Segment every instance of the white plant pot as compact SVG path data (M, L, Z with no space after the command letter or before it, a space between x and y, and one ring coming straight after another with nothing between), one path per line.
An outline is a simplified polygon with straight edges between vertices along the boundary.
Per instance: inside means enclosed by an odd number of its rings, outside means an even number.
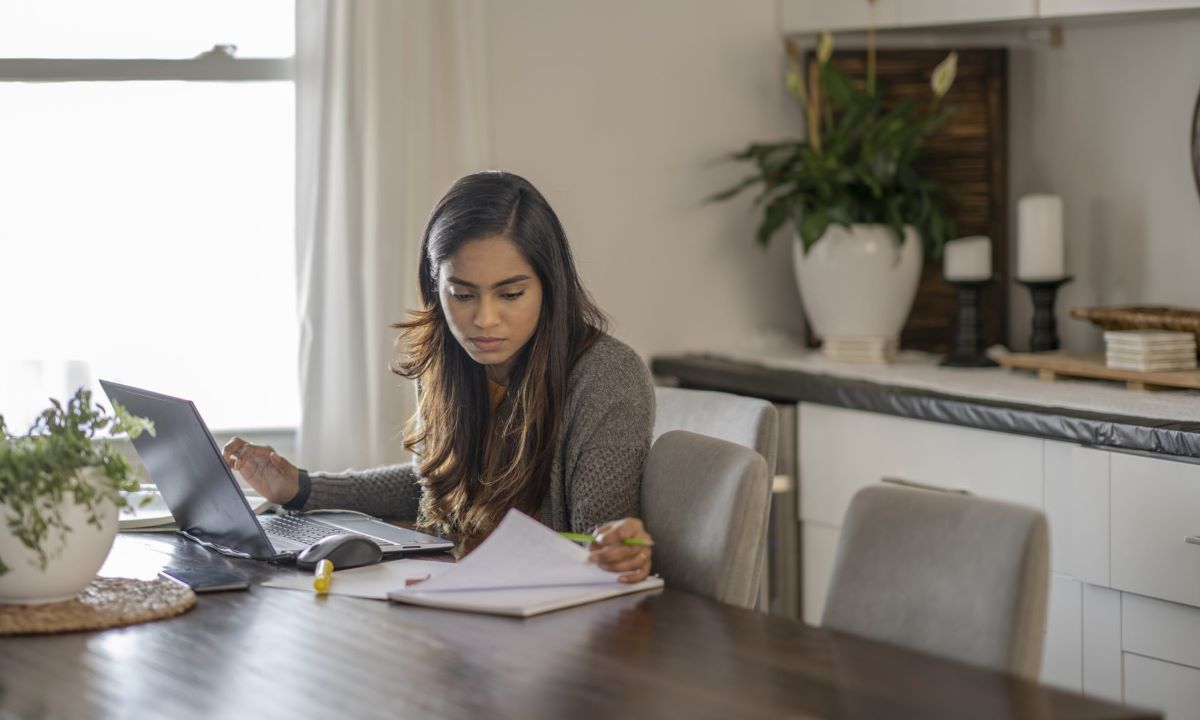
M831 224L821 238L805 253L799 236L794 239L794 260L797 282L806 313L814 334L821 339L837 338L894 341L898 338L912 307L921 274L923 259L920 237L914 226L904 226L904 243L898 243L894 234L886 225L854 224L848 228Z
M65 493L62 514L64 523L72 530L66 534L66 543L60 542L57 531L52 528L46 540L46 547L49 560L45 570L39 568L37 554L28 548L8 529L8 517L14 513L7 504L0 504L0 557L8 567L8 572L0 576L0 604L39 604L72 599L90 583L107 557L118 529L117 506L105 501L97 510L102 527L98 528L88 522L88 512L83 506L75 504L71 493ZM87 468L81 471L86 479L96 482L103 480L102 471L96 468Z

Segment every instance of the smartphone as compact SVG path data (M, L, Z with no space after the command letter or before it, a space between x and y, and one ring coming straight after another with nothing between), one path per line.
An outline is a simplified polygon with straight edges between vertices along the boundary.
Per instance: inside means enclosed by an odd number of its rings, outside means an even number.
M196 593L236 590L245 590L249 588L249 584L246 579L230 571L216 568L197 567L189 568L172 568L168 567L159 572L161 576L188 586Z

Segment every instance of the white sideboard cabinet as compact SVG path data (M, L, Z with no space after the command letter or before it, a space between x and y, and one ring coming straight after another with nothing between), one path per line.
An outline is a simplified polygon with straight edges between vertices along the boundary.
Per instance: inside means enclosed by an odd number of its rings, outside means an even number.
M1169 720L1200 719L1200 545L1187 542L1188 537L1200 538L1200 465L1178 458L1134 454L997 431L976 429L801 401L798 412L797 435L803 570L803 619L820 624L844 513L853 494L864 486L888 479L977 495L1036 507L1046 512L1050 530L1051 575L1042 681L1086 694L1164 711Z

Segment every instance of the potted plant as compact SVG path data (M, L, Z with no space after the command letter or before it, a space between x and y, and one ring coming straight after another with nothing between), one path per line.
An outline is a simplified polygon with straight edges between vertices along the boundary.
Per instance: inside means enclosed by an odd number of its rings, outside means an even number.
M954 229L948 212L949 190L915 170L925 141L954 111L940 104L956 75L957 55L952 53L932 71L930 101L922 107L912 98L887 106L876 83L874 42L868 42L867 74L861 85L829 63L834 43L828 32L820 38L815 62L809 65L806 79L801 75L799 55L790 44L789 90L805 105L807 138L773 143L753 143L732 157L755 164L755 173L710 199L725 201L754 186L760 190L755 203L763 209L756 240L765 246L776 231L789 224L795 229L794 258L799 290L814 334L824 339L827 352L832 339L870 340L880 345L894 345L912 306L923 263L922 245L931 257L939 257L942 244Z
M143 431L154 433L152 422L129 414L116 403L110 416L101 405L92 403L91 392L81 387L65 406L55 399L24 436L10 436L2 415L0 420L0 603L44 603L72 598L92 580L108 553L116 533L118 508L129 505L120 492L139 490L139 482L129 462L111 442L95 438L99 430L136 437Z

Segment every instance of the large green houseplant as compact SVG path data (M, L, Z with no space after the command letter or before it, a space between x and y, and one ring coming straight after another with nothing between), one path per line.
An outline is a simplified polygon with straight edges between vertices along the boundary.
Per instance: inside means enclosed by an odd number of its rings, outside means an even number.
M763 209L756 239L764 246L785 223L793 222L807 252L832 224L878 223L887 225L901 242L905 225L917 226L931 255L937 256L953 225L947 209L948 191L942 184L922 176L916 168L926 139L947 120L955 108L940 104L956 78L957 54L952 52L932 73L930 102L923 107L912 97L887 106L876 81L874 62L869 60L865 81L857 82L831 64L832 37L826 33L821 39L815 63L809 69L807 82L802 78L798 53L791 45L788 89L804 103L808 129L806 138L772 143L752 143L731 157L755 164L756 172L712 198L724 201L754 186L761 190L755 201Z
M114 402L112 415L92 400L91 392L81 387L65 405L56 400L37 419L26 435L12 436L0 414L0 555L0 602L46 600L28 585L46 579L53 594L70 594L66 588L76 583L57 576L67 571L57 565L79 565L72 560L71 545L80 545L79 535L95 530L108 535L104 548L93 547L105 539L90 538L83 566L104 558L115 532L117 509L128 505L121 493L140 489L135 470L111 441L97 438L98 433L125 434L133 439L143 432L154 433L152 422L131 415ZM99 567L98 563L82 570L84 586Z
M754 173L710 199L724 201L752 188L758 191L755 202L762 211L756 238L764 247L779 229L789 225L795 230L797 277L809 318L819 336L841 336L894 341L913 301L924 253L936 258L954 228L949 212L950 190L918 171L925 142L955 111L941 102L956 78L957 54L951 53L932 71L930 96L926 102L911 98L888 104L876 79L874 42L869 43L866 77L857 81L831 64L833 37L823 34L814 59L802 73L799 52L789 44L790 66L787 88L805 105L806 136L800 139L752 143L732 157L754 164ZM848 262L851 255L874 262L876 266L853 269ZM882 237L890 237L895 253L881 252ZM810 259L815 247L824 265ZM862 249L850 248L851 241L864 245Z

